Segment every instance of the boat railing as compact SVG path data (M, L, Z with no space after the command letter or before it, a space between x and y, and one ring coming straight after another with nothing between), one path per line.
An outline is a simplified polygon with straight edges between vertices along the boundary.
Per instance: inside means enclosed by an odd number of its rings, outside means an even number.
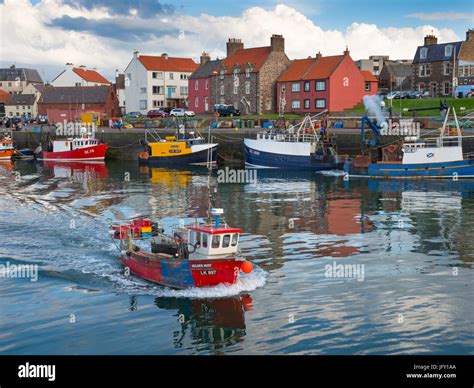
M290 142L295 143L293 142L311 143L318 142L320 138L318 135L312 134L294 134L290 133L286 134L274 134L262 133L257 136L257 139L284 142Z
M145 129L145 142L158 142L162 141L162 139L158 132L154 129ZM151 139L150 141L148 138L149 136Z

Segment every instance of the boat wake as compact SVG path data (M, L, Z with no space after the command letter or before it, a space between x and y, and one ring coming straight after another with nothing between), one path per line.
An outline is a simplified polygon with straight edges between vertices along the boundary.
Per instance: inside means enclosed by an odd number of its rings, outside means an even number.
M127 277L122 274L113 275L109 274L107 276L109 280L114 282L114 288L116 292L124 292L133 295L149 295L159 297L184 298L197 299L222 298L235 296L241 293L253 291L264 286L266 282L267 273L262 269L257 267L249 274L241 274L237 282L232 285L226 285L222 284L211 287L195 288L197 287L179 290L169 288L153 284L133 276Z
M319 171L315 173L326 176L335 176L333 177L340 176L344 176L345 174L345 172L340 170L322 170L324 171Z

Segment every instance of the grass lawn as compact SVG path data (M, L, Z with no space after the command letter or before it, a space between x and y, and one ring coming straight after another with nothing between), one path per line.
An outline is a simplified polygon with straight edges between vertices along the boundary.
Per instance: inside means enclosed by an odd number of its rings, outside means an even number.
M403 116L407 116L411 117L416 116L435 116L439 115L439 109L414 112L404 111L404 109L423 108L431 108L429 107L439 108L441 102L446 100L446 104L455 108L459 118L466 114L474 111L474 98L431 98L429 99L396 99L392 100L393 114L398 116L401 111ZM344 111L346 112L365 113L365 108L362 102L352 109ZM389 105L389 100L385 100L386 107ZM461 107L465 107L465 111L461 111Z

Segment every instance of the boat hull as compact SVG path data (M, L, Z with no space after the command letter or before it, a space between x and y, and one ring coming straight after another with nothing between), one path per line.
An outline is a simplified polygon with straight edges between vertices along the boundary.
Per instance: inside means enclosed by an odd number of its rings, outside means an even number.
M77 149L71 151L53 152L43 152L38 155L37 159L47 161L99 161L104 160L108 146L107 144L99 144L90 147L86 147Z
M244 149L245 161L247 165L258 167L273 168L288 169L307 170L318 171L338 169L343 169L344 165L344 161L339 161L336 156L330 155L319 157L315 155L293 155L268 152L260 150L257 150L244 143Z
M150 156L146 159L139 158L140 164L147 164L151 166L172 166L195 165L206 165L209 158L211 161L211 163L215 163L217 158L217 144L209 148L208 148L198 151L180 155L172 156ZM210 152L210 159L208 153Z
M235 283L238 279L238 275L243 261L235 258L223 259L217 259L193 260L173 258L157 255L149 256L151 255L143 252L130 252L132 253L121 254L121 260L124 265L129 268L131 273L146 280L168 287L181 289L195 287L207 287L222 284L230 285Z
M11 160L13 155L15 154L14 150L3 150L1 151L0 152L0 160Z
M373 178L378 178L429 179L433 178L444 179L469 178L474 178L474 160L462 160L453 162L433 163L405 164L371 163L366 167L355 167L353 163L347 162L344 167L345 171L351 176L355 176Z

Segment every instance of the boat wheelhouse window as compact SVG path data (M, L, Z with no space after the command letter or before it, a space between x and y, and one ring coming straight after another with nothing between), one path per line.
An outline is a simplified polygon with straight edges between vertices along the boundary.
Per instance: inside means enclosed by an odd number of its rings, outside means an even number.
M231 244L232 246L236 246L238 243L239 235L240 234L236 233L232 235L232 239Z
M220 246L220 237L222 236L218 235L213 235L212 238L212 248L219 248Z
M203 234L202 237L202 247L207 248L208 244L208 236L207 234Z
M201 244L201 232L196 232L196 236L195 241L197 244Z
M223 236L222 247L224 248L228 248L230 244L231 236L230 234L227 234Z

